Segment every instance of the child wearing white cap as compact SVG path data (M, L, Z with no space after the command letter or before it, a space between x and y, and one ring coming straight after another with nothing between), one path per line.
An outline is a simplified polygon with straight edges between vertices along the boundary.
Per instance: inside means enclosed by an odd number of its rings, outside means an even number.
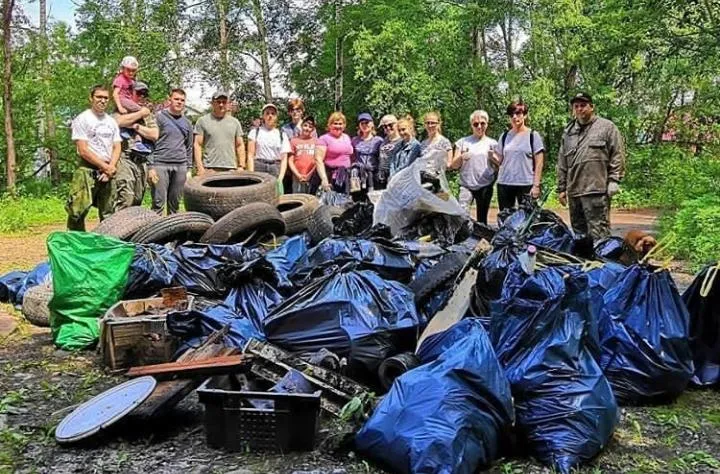
M135 77L139 68L139 64L136 58L132 56L127 56L122 59L119 72L112 82L113 94L113 98L118 112L121 114L136 112L141 108L136 99L134 87L136 82Z

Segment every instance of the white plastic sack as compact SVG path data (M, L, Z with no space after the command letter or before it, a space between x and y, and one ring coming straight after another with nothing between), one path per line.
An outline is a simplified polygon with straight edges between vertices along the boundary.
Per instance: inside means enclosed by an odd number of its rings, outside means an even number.
M432 164L442 159L438 154L444 155L443 151L434 151L421 156L413 164L397 173L390 181L387 188L382 194L375 207L373 218L374 224L384 224L390 227L393 235L399 232L427 214L436 213L457 216L467 216L466 212L452 195L444 171L440 169L438 176L443 194L447 197L447 201L421 186L421 172L433 167Z

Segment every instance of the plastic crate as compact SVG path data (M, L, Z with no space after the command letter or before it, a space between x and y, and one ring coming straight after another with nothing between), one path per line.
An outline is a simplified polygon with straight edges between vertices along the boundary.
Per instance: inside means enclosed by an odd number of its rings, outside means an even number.
M208 445L230 451L270 451L275 452L308 451L313 449L318 426L318 419L320 407L320 391L310 394L297 394L251 391L244 391L237 388L232 376L224 375L209 378L197 390L199 401L205 405L205 428ZM248 401L252 399L273 401L274 407L269 409L254 408Z

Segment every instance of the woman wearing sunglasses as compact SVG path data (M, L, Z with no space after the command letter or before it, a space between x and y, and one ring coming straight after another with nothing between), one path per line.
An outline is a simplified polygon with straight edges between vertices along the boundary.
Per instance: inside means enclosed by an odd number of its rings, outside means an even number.
M540 189L544 160L544 146L541 136L527 126L528 106L521 101L514 101L507 108L511 129L501 135L496 152L494 156L499 164L497 185L498 191L498 202L500 210L511 208L519 204L523 196L529 195L536 200L540 195Z
M425 114L423 118L425 129L428 137L421 142L421 151L423 155L434 152L439 151L443 153L443 158L442 162L434 163L435 169L427 171L436 172L443 170L447 164L452 160L452 144L447 138L442 135L442 122L439 112L431 111Z
M390 164L399 148L402 140L397 130L397 118L391 114L381 117L380 125L385 137L380 147L378 159L378 166L374 186L374 190L382 190L386 188L390 172Z
M477 221L486 225L490 203L492 199L495 172L489 160L489 156L493 148L497 146L497 142L486 135L489 119L487 112L480 110L476 110L470 116L470 122L472 129L472 135L462 138L455 143L455 154L448 167L452 169L460 169L460 181L461 187L467 189L471 194L472 198L468 200L463 207L468 211L471 201L475 200Z

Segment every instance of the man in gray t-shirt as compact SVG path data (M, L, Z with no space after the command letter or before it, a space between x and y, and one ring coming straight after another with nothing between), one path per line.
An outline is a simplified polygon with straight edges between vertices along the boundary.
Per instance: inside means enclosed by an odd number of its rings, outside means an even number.
M207 170L218 171L227 171L245 168L245 151L242 128L239 121L227 113L228 99L228 94L222 91L217 91L212 98L212 111L199 119L195 125L194 158L197 174L201 177Z

